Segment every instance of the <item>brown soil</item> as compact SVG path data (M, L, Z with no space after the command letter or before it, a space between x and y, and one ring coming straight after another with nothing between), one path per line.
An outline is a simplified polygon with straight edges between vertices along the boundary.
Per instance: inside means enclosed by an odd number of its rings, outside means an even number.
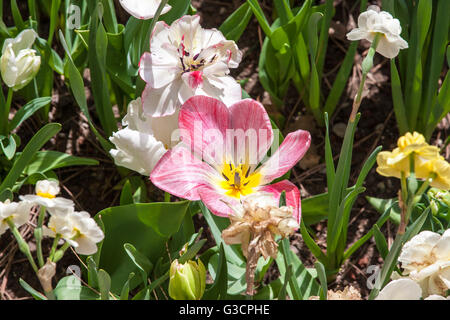
M99 145L70 93L61 78L56 75L50 120L62 124L62 131L46 145L45 149L66 152L73 155L97 159L101 165L89 167L72 167L56 171L62 185L62 195L75 201L77 210L85 210L93 215L107 207L118 205L121 179L112 161ZM362 116L356 132L351 184L355 182L364 160L377 146L382 145L385 150L392 149L399 137L392 109L388 64L378 54L375 59L375 68L367 82L368 93L360 108ZM18 251L12 236L8 231L0 237L0 299L31 299L30 295L19 285L18 281L21 277L35 288L40 289L39 284L23 255ZM308 168L294 167L291 181L301 188L303 198L326 191L326 177L323 170L324 129L300 119L310 117L301 103L286 127L286 132L301 128L312 131L313 141L320 162L314 161L314 154L310 155L312 163ZM363 196L369 195L384 198L394 197L399 187L398 180L380 177L373 168L364 184L367 190L354 205L348 229L348 244L353 243L368 231L379 217L378 213L369 205ZM344 35L352 27L359 12L353 1L335 0L336 14L333 20L324 72L327 76L323 89L326 94L329 89L329 83L333 83L337 67L344 57L346 48L349 44ZM270 100L258 80L258 63L262 33L254 17L237 45L244 53L242 62L237 70L233 70L232 75L241 80L248 79L245 88L253 98L263 102L271 111ZM382 261L376 249L374 241L370 240L357 251L343 267L331 289L341 289L350 284L361 291L363 297L367 297L369 291L365 282L370 275L367 271L368 265L381 265ZM244 1L240 0L192 0L193 5L202 19L202 25L207 28L217 28ZM331 120L331 127L347 122L353 97L359 83L361 58L368 48L367 43L361 43L355 59L356 63L348 85ZM298 234L291 237L291 246L307 267L313 266L315 260ZM24 143L42 126L39 118L34 117L22 125L17 133ZM62 278L71 264L80 264L77 257L70 250L59 264L56 278ZM281 112L287 120L299 97L297 91L291 87L285 99L285 104ZM326 242L326 222L312 226L316 233L317 241L322 247ZM448 119L436 131L432 141L442 141L448 135L449 123ZM331 137L332 147L335 155L339 154L342 138L333 133ZM396 230L395 226L388 223L381 230L391 242ZM32 219L28 225L22 228L22 233L34 248L30 225L36 222ZM150 198L161 199L162 193L148 183ZM271 1L263 0L261 4L266 11L266 17L271 17ZM116 2L120 22L126 21L127 16ZM195 219L196 227L208 227L199 214ZM273 279L278 272L274 266L269 272L267 279ZM91 115L95 115L93 100L89 99ZM208 246L215 244L209 233L205 232L209 239ZM24 187L21 193L33 192L30 187ZM19 99L14 101L15 106L23 105ZM45 250L49 250L51 243L45 242ZM54 47L58 52L63 53L60 47ZM84 81L89 89L88 78ZM4 8L7 13L9 8Z

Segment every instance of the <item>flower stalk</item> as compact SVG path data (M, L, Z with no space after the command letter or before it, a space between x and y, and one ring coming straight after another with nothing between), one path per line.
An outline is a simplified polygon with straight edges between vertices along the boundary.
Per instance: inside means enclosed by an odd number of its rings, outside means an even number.
M23 238L18 229L14 223L11 219L11 218L4 219L7 223L19 246L20 251L25 254L33 269L36 273L38 272L38 268L31 254L30 249L28 245Z
M46 209L44 206L41 206L38 218L37 226L34 231L34 235L36 240L36 247L37 255L39 266L41 269L44 265L44 261L42 249L42 240L43 236L42 231L43 222L45 217Z
M1 123L0 129L0 133L3 133L4 135L8 135L9 119L9 115L13 94L13 89L9 86L6 104L2 107L2 115L0 119Z
M370 70L373 66L373 58L377 47L379 42L382 35L381 33L376 33L375 37L372 43L367 55L362 63L362 70L363 72L361 82L356 96L354 100L352 108L352 112L350 116L350 122L354 122L362 100L362 95L364 87L365 81Z

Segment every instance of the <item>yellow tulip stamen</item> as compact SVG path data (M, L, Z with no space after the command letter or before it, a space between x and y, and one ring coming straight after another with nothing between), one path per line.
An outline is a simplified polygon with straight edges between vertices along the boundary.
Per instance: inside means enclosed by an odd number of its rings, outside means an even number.
M231 163L223 165L222 175L223 179L219 182L220 188L224 189L226 195L239 199L241 195L245 196L254 192L254 188L258 186L260 182L261 178L260 173L251 172L249 164L240 164L238 167Z

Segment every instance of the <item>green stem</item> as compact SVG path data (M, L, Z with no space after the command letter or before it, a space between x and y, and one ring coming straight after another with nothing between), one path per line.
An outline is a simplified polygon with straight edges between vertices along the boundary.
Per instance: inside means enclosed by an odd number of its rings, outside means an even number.
M55 254L58 243L61 238L61 236L60 234L56 234L55 238L54 239L52 247L50 253L49 258L52 262L53 260L54 254Z
M9 134L9 115L13 94L13 89L9 87L8 92L6 104L2 108L0 121L1 123L0 129L0 133L7 135Z
M369 72L373 65L373 57L376 51L376 47L377 47L382 33L376 33L375 37L369 50L367 55L363 61L362 66L363 73L360 85L356 96L353 103L352 112L350 116L350 122L354 122L361 103L362 97L365 81Z
M36 240L36 247L38 262L40 267L44 266L44 261L42 249L42 237L43 239L42 230L43 223L45 216L46 208L43 206L41 206L40 211L38 218L37 226L34 231L34 235Z
M62 247L55 252L51 260L51 261L56 263L57 262L63 257L65 252L70 246L69 242L66 241Z
M170 193L166 192L165 192L164 196L164 200L165 202L169 202L171 201L171 197Z
M28 245L23 238L18 229L12 220L10 216L9 218L5 219L12 233L16 239L18 243L20 251L25 254L33 269L36 273L38 272L38 268L32 256Z

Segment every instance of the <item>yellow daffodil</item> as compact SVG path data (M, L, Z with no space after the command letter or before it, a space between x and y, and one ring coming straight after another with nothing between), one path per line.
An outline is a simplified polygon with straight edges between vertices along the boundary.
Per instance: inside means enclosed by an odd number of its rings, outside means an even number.
M428 178L432 178L430 185L433 187L438 188L444 190L450 190L450 164L441 157L430 161L427 161L422 164L416 165L417 170L416 173L417 178L427 179Z
M418 178L428 178L430 172L425 164L431 161L439 160L445 162L442 156L439 155L439 147L429 145L420 133L415 132L413 133L407 133L403 136L399 138L397 144L399 146L392 151L384 151L379 153L377 157L377 162L378 166L376 170L379 174L384 176L401 178L401 173L403 172L407 178L410 174L410 156L414 154L414 170ZM426 171L429 174L425 174Z

